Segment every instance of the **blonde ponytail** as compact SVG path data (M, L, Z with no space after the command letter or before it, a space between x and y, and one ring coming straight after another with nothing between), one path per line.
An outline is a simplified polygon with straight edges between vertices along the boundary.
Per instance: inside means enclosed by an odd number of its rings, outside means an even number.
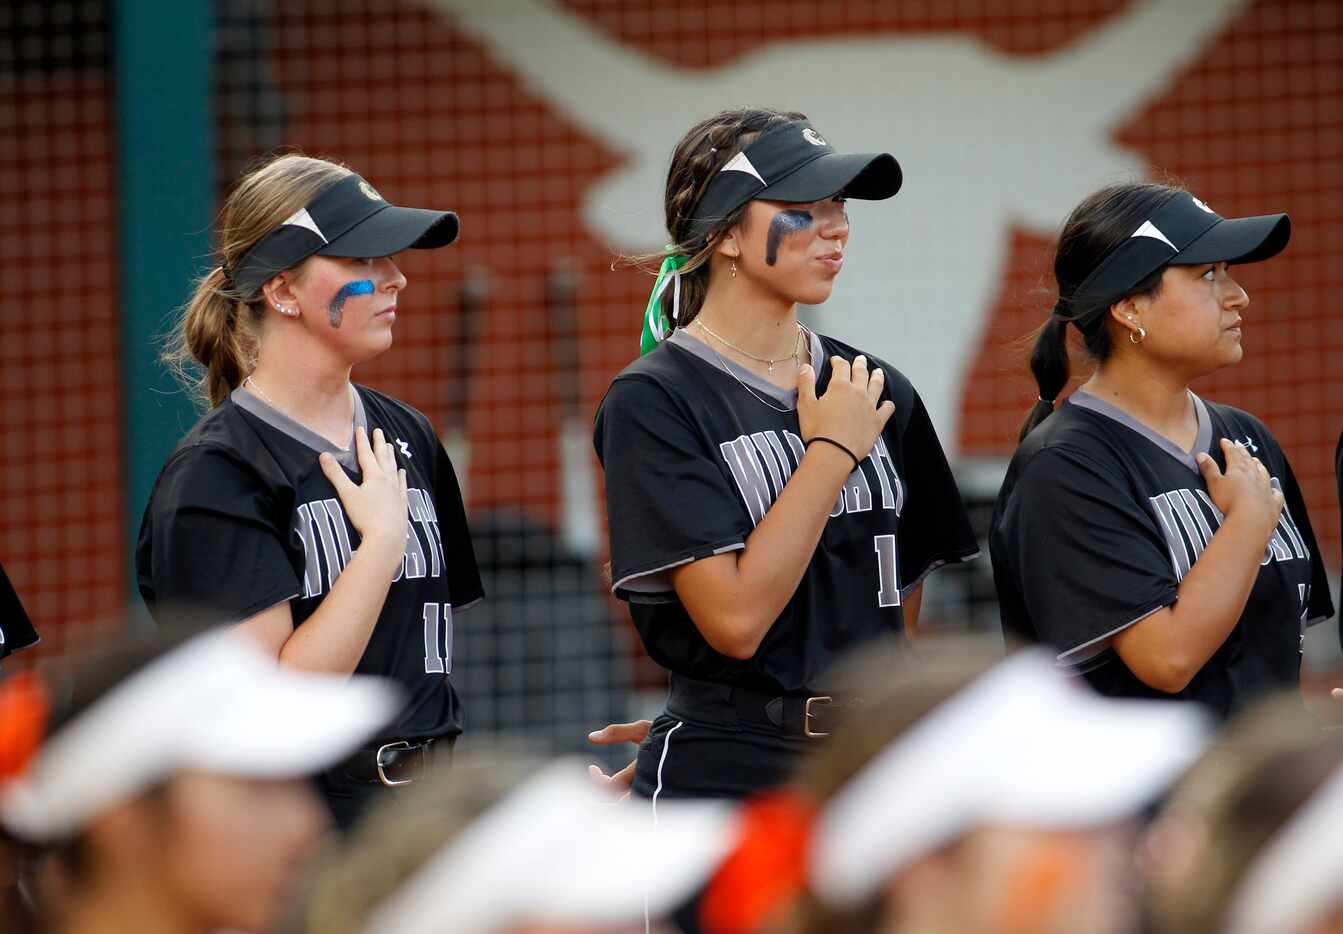
M182 314L180 325L172 334L161 359L178 380L191 391L199 403L209 407L217 406L240 383L250 369L238 320L239 314L249 316L253 313L246 304L229 296L223 269L216 267L198 279L192 296Z
M219 405L254 368L266 306L263 292L241 295L225 273L223 267L234 268L250 248L331 185L352 173L348 168L333 161L287 153L262 164L243 175L227 198L220 213L217 251L223 262L200 277L160 358L204 409Z

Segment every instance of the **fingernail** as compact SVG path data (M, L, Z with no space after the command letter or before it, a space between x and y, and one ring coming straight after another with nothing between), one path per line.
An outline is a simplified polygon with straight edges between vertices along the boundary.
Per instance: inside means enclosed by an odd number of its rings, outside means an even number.
M319 455L319 462L323 464L329 463L332 459L332 456L328 453L324 452Z
M588 739L593 740L599 738L600 731L593 731L588 734Z

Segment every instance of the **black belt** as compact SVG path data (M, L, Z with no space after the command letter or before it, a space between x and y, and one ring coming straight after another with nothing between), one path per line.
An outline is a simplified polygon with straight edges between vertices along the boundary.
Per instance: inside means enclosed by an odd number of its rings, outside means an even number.
M780 694L759 691L742 686L724 685L673 675L667 705L669 712L705 722L767 730L785 735L816 739L830 735L850 711L861 704L861 699L855 696Z
M434 767L449 764L456 736L416 740L393 740L357 750L331 770L340 777L357 782L395 787L409 784L428 775Z

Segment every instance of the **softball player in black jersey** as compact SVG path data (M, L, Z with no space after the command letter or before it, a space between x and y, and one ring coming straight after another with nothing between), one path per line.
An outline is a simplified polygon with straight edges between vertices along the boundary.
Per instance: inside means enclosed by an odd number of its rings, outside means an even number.
M338 823L347 824L380 787L406 781L448 750L461 729L461 715L451 683L453 616L483 594L453 468L427 419L409 406L349 381L352 367L390 347L398 298L407 281L389 256L409 247L440 248L457 236L455 214L390 206L363 178L331 162L289 154L243 177L223 208L219 242L225 263L204 277L185 313L178 356L200 362L211 409L179 445L159 476L143 519L137 553L138 587L154 613L183 608L216 621L238 623L285 663L305 669L383 675L403 684L411 700L387 734L321 778Z
M673 240L645 317L644 356L614 379L597 413L594 444L605 471L614 591L627 602L649 656L671 672L670 699L638 753L633 789L645 797L737 797L781 782L797 756L825 732L835 707L852 699L825 675L836 655L870 640L899 637L915 626L922 579L932 568L975 555L977 545L932 425L913 387L894 368L798 325L795 303L817 304L830 296L850 233L844 198L889 199L901 185L900 167L889 154L838 154L802 114L744 109L722 113L691 128L673 153L666 194L666 221Z
M1324 568L1293 470L1267 427L1246 412L1203 400L1187 387L1194 379L1238 362L1248 297L1228 266L1268 259L1285 248L1291 232L1286 214L1225 220L1186 191L1149 183L1104 188L1073 211L1060 236L1055 266L1060 298L1031 358L1041 399L1027 420L996 505L989 542L1006 631L1053 645L1060 662L1078 669L1103 693L1122 696L1175 696L1199 700L1224 717L1266 691L1298 683L1304 628L1334 613ZM1098 365L1089 379L1050 415L1070 376L1064 331L1072 322Z

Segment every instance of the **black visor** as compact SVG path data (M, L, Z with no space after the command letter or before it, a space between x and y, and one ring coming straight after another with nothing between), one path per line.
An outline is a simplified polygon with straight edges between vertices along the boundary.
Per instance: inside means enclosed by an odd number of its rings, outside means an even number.
M759 199L798 203L814 202L837 195L864 200L880 200L895 196L902 184L902 172L894 156L884 153L849 154L836 152L808 122L796 121L768 130L726 163L710 184L695 213L690 230L690 240L699 240L715 225L748 201Z
M431 249L451 244L458 234L459 222L455 213L400 207L387 203L370 184L354 174L326 188L312 201L258 241L228 273L238 293L250 297L273 276L315 254L337 257L369 258L388 256L409 248Z
M1290 240L1291 224L1287 214L1279 214L1228 219L1221 217L1193 195L1182 191L1145 221L1091 272L1067 302L1061 302L1059 313L1069 315L1088 306L1104 306L1124 296L1150 275L1166 265L1194 265L1212 263L1244 264L1268 259L1282 251Z

